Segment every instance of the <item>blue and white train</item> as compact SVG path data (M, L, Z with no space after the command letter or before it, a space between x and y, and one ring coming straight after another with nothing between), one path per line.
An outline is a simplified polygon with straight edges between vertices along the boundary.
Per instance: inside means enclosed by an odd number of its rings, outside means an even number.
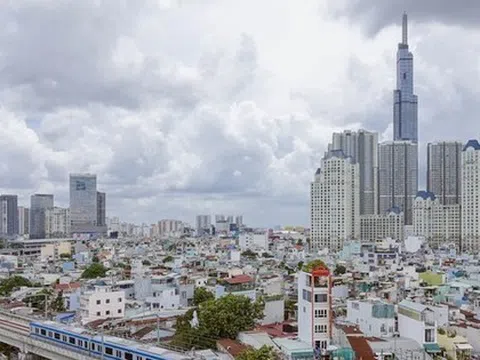
M104 359L121 360L186 360L192 358L180 353L157 347L141 344L130 340L109 336L102 336L97 334L93 334L82 328L76 328L50 321L30 322L30 336L54 343L72 350L93 356L103 357Z

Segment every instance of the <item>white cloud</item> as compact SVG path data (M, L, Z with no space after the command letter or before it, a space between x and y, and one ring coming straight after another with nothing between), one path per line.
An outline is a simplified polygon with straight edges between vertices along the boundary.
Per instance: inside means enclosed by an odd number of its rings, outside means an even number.
M108 212L126 220L152 222L165 217L177 217L191 222L196 213L244 213L246 221L255 225L283 223L308 223L308 185L333 132L345 128L367 127L389 136L391 120L391 92L394 86L395 48L400 35L398 27L388 26L371 38L359 31L359 25L331 15L322 1L250 1L228 2L211 0L199 3L187 0L164 2L150 0L132 2L84 1L56 2L31 0L1 15L9 30L0 37L0 66L7 70L0 74L0 99L4 105L0 115L0 160L1 192L19 193L24 203L34 191L53 191L59 203L66 205L68 172L97 172L100 189L108 193ZM420 110L421 136L426 140L441 136L448 137L456 130L460 139L471 134L471 130L451 128L450 117L462 118L474 126L478 76L478 33L464 28L447 28L440 24L415 24L411 31L414 50Z

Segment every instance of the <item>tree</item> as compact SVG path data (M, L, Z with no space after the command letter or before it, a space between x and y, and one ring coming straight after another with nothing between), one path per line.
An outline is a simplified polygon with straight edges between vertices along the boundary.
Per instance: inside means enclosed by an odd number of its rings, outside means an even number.
M84 270L81 277L85 279L94 279L100 277L104 277L106 274L107 270L103 265L103 264L98 263L94 263Z
M346 267L344 265L338 264L337 264L334 270L334 275L338 276L346 273Z
M163 259L163 263L173 262L172 261L174 260L173 256L169 256L171 255L168 256Z
M302 239L298 239L296 243L296 245L301 246L303 245L303 240Z
M214 348L216 339L225 338L235 339L239 332L253 329L257 320L263 318L264 303L260 301L252 302L248 297L229 294L218 299L213 299L203 302L201 306L197 308L198 326L193 328L190 323L193 316L193 311L187 312L184 316L177 319L177 327L175 335L172 341L173 345L181 346L187 348Z
M256 253L249 249L245 250L245 251L241 253L241 255L250 259L256 259L257 255Z
M272 258L275 256L271 254L270 254L267 252L263 252L262 255L263 258Z
M195 306L198 306L206 301L214 299L214 295L209 291L206 289L202 287L196 287L194 291L193 302Z
M8 296L15 289L26 286L27 287L32 287L32 283L29 280L17 275L13 276L5 279L0 282L0 295L4 296Z
M142 265L146 266L150 266L151 264L151 262L150 261L145 259L145 260L142 261Z
M299 261L299 263L297 265L298 270L301 270L304 264L304 262L303 261Z
M242 352L236 359L239 360L272 360L276 359L276 357L273 348L265 345L261 347L261 348L257 350L253 348L251 348Z
M63 296L63 292L61 291L60 290L57 294L57 295L50 305L50 310L54 312L61 312L65 311L65 308Z

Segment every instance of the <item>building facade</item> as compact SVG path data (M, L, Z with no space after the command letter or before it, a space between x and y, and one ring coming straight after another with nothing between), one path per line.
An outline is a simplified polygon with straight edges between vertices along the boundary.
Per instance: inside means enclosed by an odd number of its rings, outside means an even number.
M31 196L30 201L31 216L30 217L30 239L41 239L46 237L46 233L45 214L46 210L54 207L54 194L35 194Z
M197 235L201 235L205 233L209 233L211 228L211 216L209 215L197 215L196 218L196 229Z
M365 335L369 337L376 337L380 338L385 337L392 337L395 332L395 312L394 305L377 300L347 300L347 315L346 320L352 324L356 324Z
M0 195L0 234L11 236L19 234L18 211L18 199L17 195Z
M19 235L28 235L30 230L29 231L30 225L30 209L22 206L18 206Z
M311 246L315 249L327 248L333 251L341 250L344 241L358 238L360 231L359 208L359 185L358 164L353 163L351 159L343 154L342 150L335 150L330 152L322 159L321 168L317 170L314 180L311 184Z
M390 238L396 240L404 240L404 214L398 209L392 209L385 214L365 215L360 215L360 240L363 242L368 242Z
M393 104L394 140L408 140L414 142L418 142L418 99L414 92L413 54L409 51L408 40L408 32L407 15L403 14L402 25L402 42L398 44L396 68L396 89L393 93Z
M104 192L98 192L97 190L97 225L102 227L106 226L106 193Z
M183 233L184 227L183 222L179 220L163 219L158 222L159 231L159 235L162 236L174 236L179 235Z
M443 205L437 197L433 193L426 191L419 191L414 201L413 208L413 234L417 236L423 236L432 248L438 249L441 246L447 244L455 244L456 248L460 249L461 231L461 209L459 204Z
M393 208L398 208L404 212L405 224L412 225L412 204L418 189L418 148L416 143L409 141L390 141L379 144L379 207L380 213L384 213Z
M461 227L462 237L461 246L462 250L475 251L480 251L480 204L480 143L476 140L469 140L463 148L462 155L462 173L461 196Z
M433 193L441 204L445 205L456 204L460 204L461 186L461 156L463 144L459 142L436 142L427 144L427 191Z
M329 270L324 265L316 265L298 273L298 338L304 342L319 350L326 350L330 343L332 335L332 328L331 324L332 316L331 279Z
M123 318L125 313L125 293L123 290L115 291L109 286L102 285L100 286L95 285L92 289L83 292L80 297L80 313L82 318L82 322L88 322L100 319L115 318Z
M374 132L370 132L365 130L353 131L347 130L341 133L334 133L332 137L332 143L328 145L329 151L336 150L342 150L345 155L351 158L354 163L358 163L360 202L360 215L375 214L378 212L378 181L377 177L378 173L378 134Z
M45 238L63 238L68 237L71 232L70 229L70 211L68 208L55 207L45 210Z

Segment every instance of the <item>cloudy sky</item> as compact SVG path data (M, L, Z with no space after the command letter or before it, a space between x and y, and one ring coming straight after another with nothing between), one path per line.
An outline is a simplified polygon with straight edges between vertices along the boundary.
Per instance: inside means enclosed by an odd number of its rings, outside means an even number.
M403 10L409 12L411 49L414 53L416 92L419 97L419 134L422 144L436 139L463 140L479 135L480 26L480 2L474 0L434 0L115 0L9 0L0 4L0 193L18 193L21 204L27 205L32 192L54 192L58 206L68 206L68 173L91 172L98 174L99 189L108 192L108 216L118 215L125 221L150 223L166 217L193 222L195 214L208 213L242 214L250 225L308 224L308 186L333 131L362 128L379 131L384 139L391 138L391 103L394 84L396 47L401 37L400 23Z

